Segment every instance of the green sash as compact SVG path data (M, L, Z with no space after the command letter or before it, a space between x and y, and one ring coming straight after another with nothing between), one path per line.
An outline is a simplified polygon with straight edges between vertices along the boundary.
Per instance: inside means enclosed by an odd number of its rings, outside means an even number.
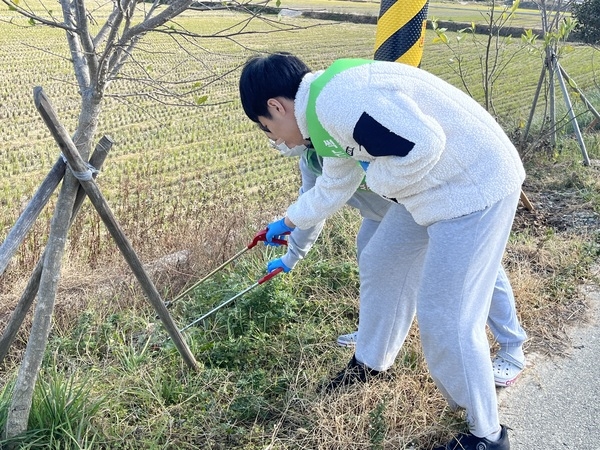
M350 157L340 145L323 127L318 119L316 112L316 99L326 84L337 74L347 69L374 62L372 60L360 59L339 59L327 68L316 80L311 83L307 107L306 111L307 125L311 141L318 154L323 157Z

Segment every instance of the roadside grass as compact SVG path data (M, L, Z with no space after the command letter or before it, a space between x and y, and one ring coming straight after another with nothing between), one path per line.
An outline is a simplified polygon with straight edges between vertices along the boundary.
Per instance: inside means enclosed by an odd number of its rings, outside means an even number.
M462 414L450 412L428 374L415 324L391 371L393 377L330 396L318 392L320 386L347 363L353 353L334 344L338 334L354 331L357 321L358 275L355 263L354 239L360 217L348 208L330 219L318 243L305 261L288 274L280 275L183 333L201 367L196 374L188 371L89 204L75 224L63 273L48 350L32 411L31 435L21 440L22 449L53 442L56 448L183 449L368 449L429 448L465 426ZM255 232L280 213L295 196L299 182L293 161L269 158L263 138L242 116L235 100L235 78L230 78L214 93L230 103L192 111L153 105L134 108L109 100L102 132L115 133L118 142L99 181L136 249L148 262L173 252L187 252L183 263L158 265L152 274L165 301L171 298L247 244ZM560 153L547 153L542 140L532 143L525 160L529 176L523 188L536 208L533 213L519 208L504 262L515 292L518 311L530 339L525 350L555 356L564 350L565 329L585 319L585 301L576 289L581 283L594 282L588 269L600 255L600 177L598 136L592 132L585 134L593 166L583 168L577 143L568 135L561 135ZM31 144L4 136L0 157L8 173L1 178L2 230L6 228L57 153L27 101L34 78L27 73L17 82L18 90L3 103L13 125L31 129ZM286 35L283 43L257 38L252 48L293 50L317 68L340 56L368 56L372 50L373 26L342 24ZM283 250L260 246L170 308L180 328L262 277L266 262ZM499 91L515 92L503 108L502 120L512 125L529 104L542 61L524 54L502 79ZM17 301L29 269L43 249L50 207L27 241L8 277L0 281L4 321ZM0 373L4 388L0 397L0 417L5 417L12 380L18 368L30 324L25 324ZM578 47L564 59L572 75L590 83L589 49ZM427 46L424 67L444 78L452 76L442 46ZM226 67L244 58L244 53L209 60L217 67ZM73 103L56 88L55 97L65 115ZM320 52L310 51L307 40L319 45ZM49 78L60 68L48 62ZM50 45L63 37L48 33Z
M391 370L393 380L377 381L330 396L318 392L321 385L350 359L352 352L335 345L336 335L355 329L357 318L358 275L354 259L354 235L360 220L353 210L345 209L328 222L320 240L307 259L289 274L279 275L185 332L185 337L201 367L197 373L189 372L139 291L131 285L122 292L105 292L100 285L88 292L89 304L72 316L72 322L55 328L51 337L45 368L65 391L79 393L92 414L75 447L70 437L61 442L61 448L85 448L85 441L106 448L140 449L144 448L285 449L428 448L464 427L464 416L450 411L429 376L420 347L416 323ZM504 262L515 291L519 316L530 337L525 349L556 357L565 349L565 329L585 319L585 301L578 293L577 285L593 281L588 269L600 256L598 165L582 168L577 146L552 159L542 155L527 163L530 177L524 188L537 209L533 213L519 208ZM277 255L282 249L260 248L243 256L230 268L208 280L171 308L174 319L182 327L261 277L267 260ZM84 389L69 387L69 375L85 368L90 371ZM570 200L567 207L548 200L553 196ZM574 220L588 217L595 220L577 224ZM11 365L18 363L18 355L12 355Z

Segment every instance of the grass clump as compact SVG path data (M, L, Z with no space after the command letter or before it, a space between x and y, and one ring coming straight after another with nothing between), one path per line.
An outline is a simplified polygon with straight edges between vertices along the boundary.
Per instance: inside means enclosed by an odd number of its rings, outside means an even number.
M101 444L100 433L93 423L93 418L100 413L105 401L104 396L96 396L93 392L93 387L90 383L94 376L89 375L83 376L78 373L68 374L60 372L56 367L52 367L40 373L34 392L31 411L29 416L28 431L22 435L11 439L0 440L1 448L40 449L90 449L97 448ZM5 431L6 425L6 416L11 400L13 382L8 382L0 394L0 428Z

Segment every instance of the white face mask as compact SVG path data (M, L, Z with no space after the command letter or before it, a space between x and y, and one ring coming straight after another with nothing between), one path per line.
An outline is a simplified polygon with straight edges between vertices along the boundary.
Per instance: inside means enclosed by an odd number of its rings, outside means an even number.
M282 156L291 157L295 156L299 156L308 148L304 145L300 145L290 148L283 142L277 145L274 140L270 140L272 147L279 151Z

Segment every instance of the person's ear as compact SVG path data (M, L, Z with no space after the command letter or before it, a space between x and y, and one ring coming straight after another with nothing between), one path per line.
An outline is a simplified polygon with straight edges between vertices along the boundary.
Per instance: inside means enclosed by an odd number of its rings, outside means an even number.
M280 114L280 115L284 115L286 111L286 109L283 103L276 98L271 98L267 100L267 105L271 112L271 113L276 112Z

